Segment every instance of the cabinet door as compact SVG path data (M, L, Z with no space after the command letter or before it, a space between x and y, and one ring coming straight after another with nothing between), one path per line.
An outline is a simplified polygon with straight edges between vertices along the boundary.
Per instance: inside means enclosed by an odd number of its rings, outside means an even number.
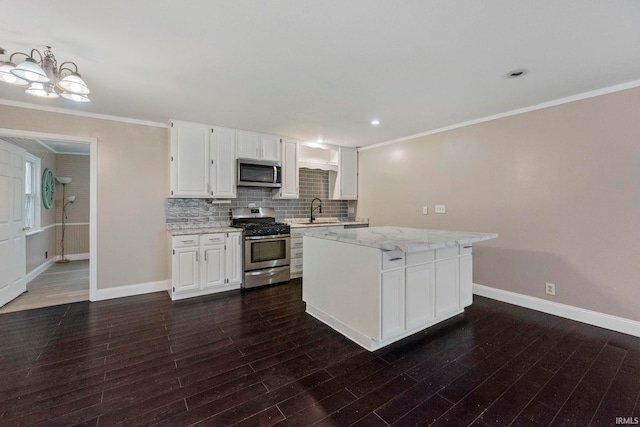
M209 137L210 129L207 125L203 125L185 122L173 121L171 125L170 134L170 176L171 186L170 195L174 197L205 197L209 195L209 161L210 155Z
M213 128L211 136L211 171L210 175L211 181L211 196L216 197L236 198L236 133L233 129Z
M283 140L282 144L282 187L274 191L276 194L274 198L291 199L295 199L299 198L298 156L298 144L296 141L288 140Z
M237 140L236 143L237 145L236 158L261 159L261 150L260 135L252 132L238 131L236 136Z
M226 274L227 284L232 285L241 284L243 279L242 241L242 237L241 233L228 233L227 237L226 252L225 254L226 258L225 262L226 266L225 270Z
M382 340L387 339L395 336L405 331L404 318L404 303L405 299L404 292L404 269L400 269L387 271L382 274L382 290L381 294L382 302Z
M212 245L210 246L203 246L202 249L203 259L201 263L201 267L202 287L203 289L225 285L225 270L224 272L225 249L224 245Z
M434 263L406 267L405 288L405 314L406 328L411 329L428 323L433 320L435 315L434 288L433 284L434 278Z
M172 277L173 277L173 293L179 293L197 290L199 289L199 273L198 268L199 254L198 256L199 249L196 245L192 247L176 248L175 247L173 255Z
M444 316L452 313L458 310L459 306L459 297L458 266L458 257L435 261L435 301L436 317Z
M468 306L473 303L472 274L472 255L462 255L459 259L459 270L460 292L460 307L463 308Z
M276 136L268 135L261 135L261 143L260 158L264 160L281 161L280 148L280 138Z
M339 152L340 156L339 163L340 199L345 200L357 200L357 150L340 148Z

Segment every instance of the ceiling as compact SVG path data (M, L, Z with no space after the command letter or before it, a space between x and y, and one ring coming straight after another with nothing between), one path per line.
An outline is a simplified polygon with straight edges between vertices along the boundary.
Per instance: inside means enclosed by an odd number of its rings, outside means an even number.
M90 144L52 139L47 139L37 138L39 139L7 136L0 135L0 140L8 142L22 147L26 149L30 152L35 155L41 156L43 152L51 152L55 154L86 155L90 155Z
M50 45L59 62L73 60L92 91L90 104L75 104L64 99L44 100L26 95L22 89L0 83L0 99L165 123L171 118L284 135L306 141L321 139L338 145L365 146L640 79L640 2L633 0L482 0L402 0L269 0L199 0L183 1L151 0L112 0L101 2L73 0L2 1L1 46L11 53ZM520 67L530 71L519 79L506 79L504 74ZM375 118L382 122L376 127L369 123Z

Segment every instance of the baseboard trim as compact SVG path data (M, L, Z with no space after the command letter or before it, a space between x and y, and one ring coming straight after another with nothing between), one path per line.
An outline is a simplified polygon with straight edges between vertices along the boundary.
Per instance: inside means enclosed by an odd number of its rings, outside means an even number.
M144 294L162 291L167 291L168 287L168 280L161 281L151 282L101 289L96 290L96 298L90 301L98 301Z
M38 266L30 272L25 276L25 283L28 283L32 281L41 274L54 264L57 260L58 258L57 257L53 257L53 258L44 262Z
M71 261L86 260L90 259L90 254L88 253L83 253L79 254L68 254L64 257ZM61 259L61 255L56 257L57 260Z
M550 314L619 332L635 336L640 337L640 322L577 307L559 303L495 288L473 283L473 293L477 295Z

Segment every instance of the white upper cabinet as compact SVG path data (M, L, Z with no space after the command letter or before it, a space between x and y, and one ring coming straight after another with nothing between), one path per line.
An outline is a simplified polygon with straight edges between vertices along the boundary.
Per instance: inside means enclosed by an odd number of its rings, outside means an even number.
M330 198L333 200L357 200L357 149L339 147L338 151L339 157L338 168L338 172L329 172Z
M279 161L281 160L280 147L280 138L276 136L270 135L261 135L261 149L262 147L261 156L261 160L268 160Z
M213 128L207 125L178 121L170 121L170 180L171 184L170 197L217 198L236 198L236 164L235 160L236 146L236 139L235 130L222 128Z
M210 132L210 126L187 122L173 121L170 124L170 168L171 172L170 195L174 197L209 197L209 191Z
M237 158L244 158L260 160L267 160L280 161L280 138L276 136L244 131L237 131Z
M298 161L298 152L299 146L297 141L291 140L283 139L281 143L282 151L282 180L281 178L282 184L281 188L274 189L273 194L273 198L282 199L299 199L299 184Z
M260 141L260 134L252 132L238 131L237 134L237 158L242 158L259 159L260 150L261 146Z
M211 133L211 163L210 167L211 185L211 197L225 198L236 198L236 192L236 130L214 127Z

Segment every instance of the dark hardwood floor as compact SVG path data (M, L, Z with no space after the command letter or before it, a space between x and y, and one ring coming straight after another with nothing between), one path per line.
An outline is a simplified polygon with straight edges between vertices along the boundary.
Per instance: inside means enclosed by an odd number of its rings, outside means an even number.
M395 426L424 425L453 426L616 425L616 417L640 417L640 339L479 297L465 313L375 353L369 353L304 312L299 279L287 284L249 291L171 302L166 292L93 303L84 302L0 315L0 426L69 425L96 426L139 425L284 426Z

